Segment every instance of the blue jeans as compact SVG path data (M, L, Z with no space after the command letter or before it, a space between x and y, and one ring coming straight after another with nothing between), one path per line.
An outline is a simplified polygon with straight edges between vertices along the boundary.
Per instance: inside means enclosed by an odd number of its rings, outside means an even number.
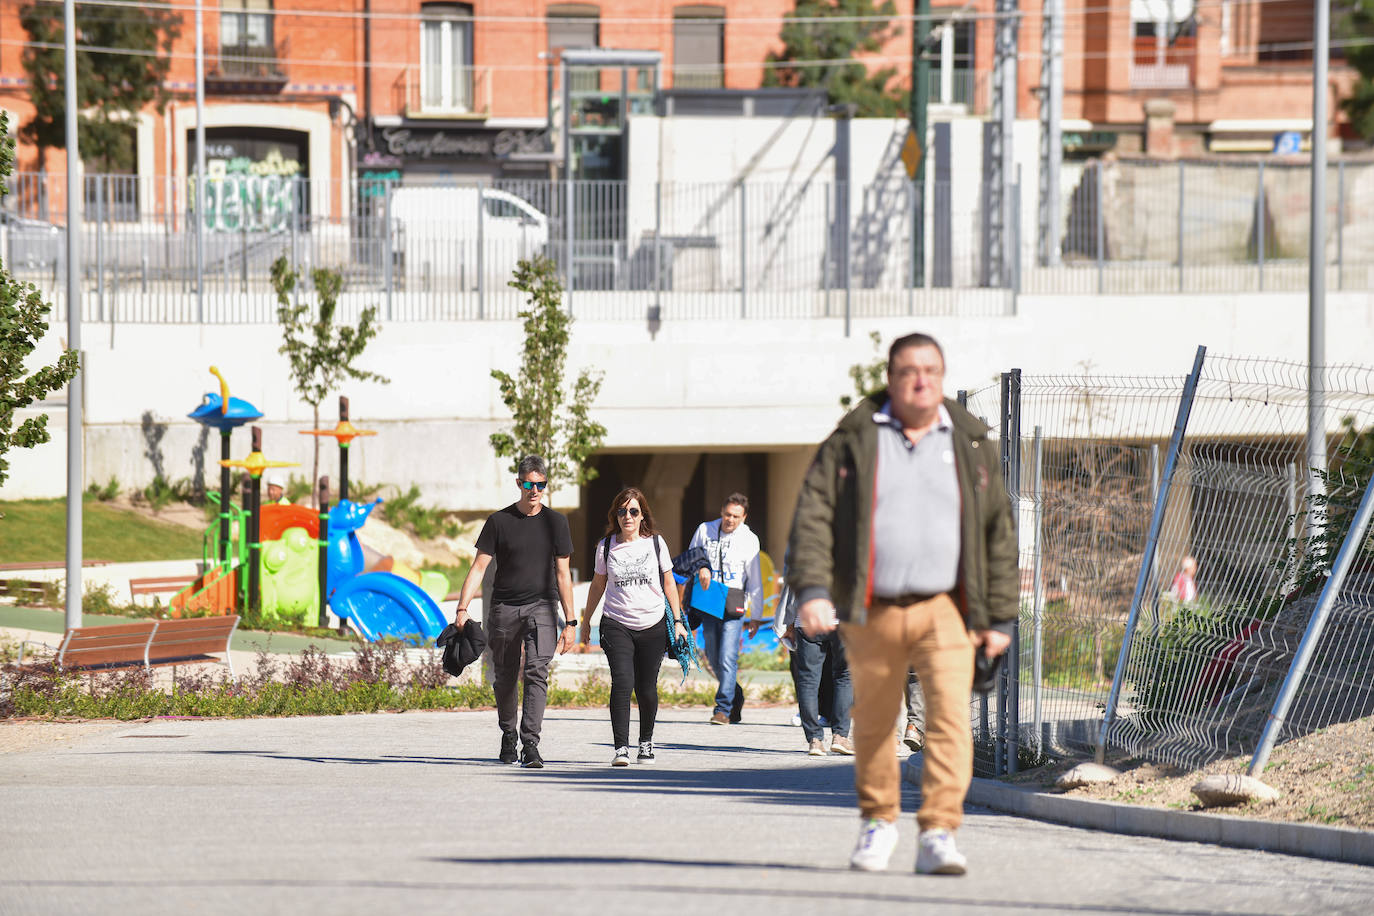
M799 635L796 641L796 673L797 699L802 726L807 742L823 738L823 730L819 723L818 695L826 657L830 656L833 677L834 695L830 721L832 735L848 737L850 729L850 714L853 701L853 692L849 669L842 642L837 633L831 633L818 643Z
M708 659L719 680L719 686L715 698L715 710L725 715L730 715L737 688L737 666L743 623L743 618L727 621L705 615L702 622L705 651Z

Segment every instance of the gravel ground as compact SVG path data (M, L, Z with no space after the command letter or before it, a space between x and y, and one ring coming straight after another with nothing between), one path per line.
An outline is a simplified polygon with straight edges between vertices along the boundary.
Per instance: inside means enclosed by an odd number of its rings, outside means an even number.
M1227 813L1261 819L1374 829L1374 717L1337 725L1275 747L1261 781L1283 793L1276 802L1252 803L1228 809L1211 809L1211 813ZM1062 793L1068 796L1193 811L1203 810L1190 790L1205 774L1246 772L1249 756L1218 761L1203 770L1187 771L1134 759L1107 760L1123 773L1110 783L1083 787ZM1017 775L1011 782L1052 790L1055 778L1079 761L1066 761Z

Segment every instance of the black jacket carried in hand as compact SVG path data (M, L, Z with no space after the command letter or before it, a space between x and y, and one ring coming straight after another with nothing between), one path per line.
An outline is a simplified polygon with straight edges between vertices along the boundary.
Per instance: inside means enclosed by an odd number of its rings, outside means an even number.
M455 624L448 624L436 639L436 646L442 650L442 664L445 671L452 676L456 677L485 651L487 641L481 624L469 618L461 629Z

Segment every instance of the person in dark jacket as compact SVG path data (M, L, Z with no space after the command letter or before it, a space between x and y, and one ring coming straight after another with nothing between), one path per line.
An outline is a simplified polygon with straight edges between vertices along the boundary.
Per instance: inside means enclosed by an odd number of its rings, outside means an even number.
M863 824L850 866L862 870L883 870L895 846L900 805L900 782L893 724L899 713L908 666L917 673L927 699L917 873L963 874L967 861L953 843L973 769L968 709L976 651L993 658L1006 650L1018 609L1017 550L1009 498L1002 484L996 449L988 444L987 427L943 395L944 353L933 337L913 333L894 341L889 352L886 389L863 400L821 445L802 485L791 533L788 583L799 595L798 625L812 637L841 628L855 693L851 734L855 751L855 780Z

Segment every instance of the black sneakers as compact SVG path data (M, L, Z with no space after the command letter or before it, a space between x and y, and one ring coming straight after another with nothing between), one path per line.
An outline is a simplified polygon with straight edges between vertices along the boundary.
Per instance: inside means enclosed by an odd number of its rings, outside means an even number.
M510 764L517 762L517 735L513 733L509 734L503 733L499 755L500 762L504 764Z
M543 768L544 764L543 760L539 753L537 745L529 744L525 744L521 757L521 767L534 769Z
M640 741L638 751L637 762L641 764L651 764L655 762L654 747L652 741Z

